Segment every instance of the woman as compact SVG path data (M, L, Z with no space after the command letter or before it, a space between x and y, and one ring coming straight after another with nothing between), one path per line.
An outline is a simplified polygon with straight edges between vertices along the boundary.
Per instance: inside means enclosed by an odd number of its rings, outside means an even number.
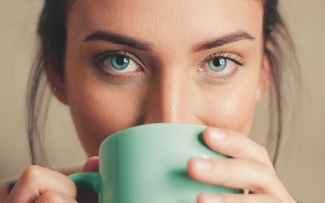
M46 72L47 81L57 99L70 107L75 126L82 145L90 158L84 165L83 171L96 171L98 166L97 152L100 144L110 134L132 126L160 122L174 122L200 124L209 126L204 133L204 141L212 150L234 158L229 160L222 160L191 158L188 163L188 174L197 181L228 187L248 189L253 195L231 195L199 194L197 201L201 203L206 202L273 202L291 203L295 202L276 175L267 151L247 137L251 126L255 105L262 97L270 82L279 101L280 93L280 71L277 65L279 61L275 54L279 51L275 38L284 27L278 14L276 0L253 1L235 0L230 1L214 0L198 1L164 0L140 0L136 1L118 0L79 1L69 0L47 0L39 24L39 34L42 46L40 61L31 80L30 107L30 135L35 135L37 103L35 102L41 75ZM24 172L7 198L6 203L21 202L76 202L76 187L65 175L37 166L31 166ZM275 106L281 111L281 105L278 101Z

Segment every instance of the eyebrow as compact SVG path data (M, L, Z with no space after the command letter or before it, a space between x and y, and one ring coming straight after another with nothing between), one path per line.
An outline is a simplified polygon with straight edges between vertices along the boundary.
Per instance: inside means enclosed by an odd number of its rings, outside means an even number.
M130 37L115 33L100 30L95 32L91 34L83 40L87 42L92 41L105 41L110 42L115 44L119 44L131 47L142 51L146 51L148 52L152 50L152 49L149 43L139 41L139 40ZM220 38L218 38L214 40L202 43L195 46L194 47L193 52L197 52L205 50L207 50L225 45L231 43L242 40L252 40L256 39L246 32L242 31L238 31L240 32L236 32L228 34Z
M144 42L140 42L139 40L134 39L130 37L124 36L123 35L105 31L98 31L91 34L82 41L105 41L110 42L115 44L119 44L135 48L136 49L144 51L151 51L150 45L149 44Z
M252 40L256 39L246 32L242 31L238 31L240 32L236 32L228 34L222 37L211 41L205 42L194 47L193 52L197 52L205 50L207 50L218 47L228 44L238 41L243 40Z

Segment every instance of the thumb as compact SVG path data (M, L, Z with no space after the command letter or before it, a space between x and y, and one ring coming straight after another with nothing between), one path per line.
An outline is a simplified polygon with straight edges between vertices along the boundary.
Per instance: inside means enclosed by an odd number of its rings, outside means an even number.
M82 169L82 172L90 171L93 172L98 172L99 166L99 160L98 156L94 156L92 157L91 157L87 160Z

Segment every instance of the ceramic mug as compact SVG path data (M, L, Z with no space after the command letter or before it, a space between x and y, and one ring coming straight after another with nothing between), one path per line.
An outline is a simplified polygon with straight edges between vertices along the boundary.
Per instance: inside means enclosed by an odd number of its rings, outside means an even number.
M126 129L113 134L104 140L101 145L99 151L99 172L84 172L71 175L68 177L79 187L87 186L92 188L95 192L99 194L99 203L182 203L195 202L198 194L202 192L206 192L218 194L223 193L237 193L237 190L229 188L202 183L195 181L188 176L186 168L189 158L194 157L203 157L205 156L224 159L226 157L211 150L204 144L202 137L202 133L206 126L187 124L165 123L149 124Z

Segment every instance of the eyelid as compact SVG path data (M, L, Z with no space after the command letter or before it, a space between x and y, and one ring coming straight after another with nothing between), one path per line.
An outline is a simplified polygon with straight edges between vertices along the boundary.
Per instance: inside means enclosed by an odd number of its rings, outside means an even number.
M204 59L203 63L206 63L212 59L219 58L224 58L228 59L232 61L238 65L241 66L245 66L245 63L240 55L237 54L232 52L222 51L221 52L217 52L210 55Z
M98 54L94 57L92 58L94 59L89 62L95 65L97 65L101 63L105 60L109 58L110 57L117 55L122 55L128 57L135 62L135 63L143 68L144 66L143 64L136 55L128 51L124 50L104 50L104 51Z
M219 84L217 85L225 84L233 78L233 76L237 74L240 68L241 67L245 67L246 64L241 56L233 52L221 51L222 52L217 52L212 54L205 58L201 64L200 65L199 72L201 72L202 80L209 83L214 84ZM236 67L230 72L225 74L219 74L215 72L204 71L202 67L207 66L210 60L214 59L218 59L216 58L222 58L230 61L235 64Z

